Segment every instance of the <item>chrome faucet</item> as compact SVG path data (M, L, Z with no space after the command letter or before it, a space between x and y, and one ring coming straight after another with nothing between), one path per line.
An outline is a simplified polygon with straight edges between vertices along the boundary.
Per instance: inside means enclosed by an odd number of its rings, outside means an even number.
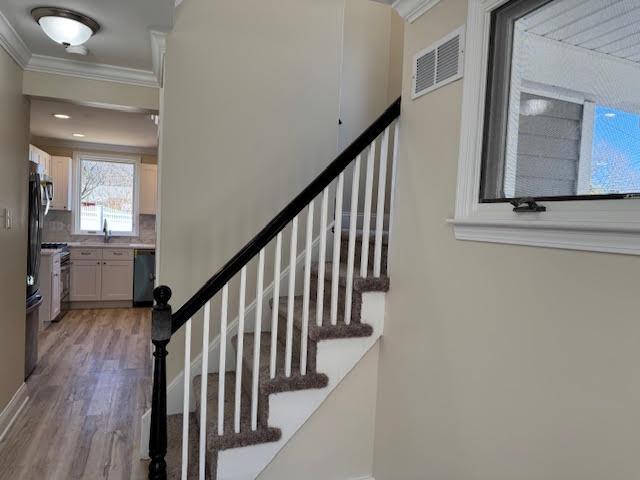
M111 236L111 232L108 228L108 223L106 218L104 219L103 228L104 238L104 242L107 243L110 241Z

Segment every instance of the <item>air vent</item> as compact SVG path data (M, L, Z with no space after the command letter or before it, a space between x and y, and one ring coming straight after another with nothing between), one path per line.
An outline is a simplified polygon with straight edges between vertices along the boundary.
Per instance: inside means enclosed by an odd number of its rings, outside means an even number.
M427 48L418 53L414 58L414 65L412 98L414 99L461 78L463 70L464 36L464 27L461 27Z

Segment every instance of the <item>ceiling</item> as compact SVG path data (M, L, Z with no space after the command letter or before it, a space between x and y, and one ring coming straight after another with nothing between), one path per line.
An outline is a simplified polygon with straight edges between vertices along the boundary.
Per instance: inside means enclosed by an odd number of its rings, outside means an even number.
M174 8L174 0L56 0L50 4L44 3L40 0L0 0L0 11L22 39L32 54L91 63L111 65L147 71L153 70L150 31L169 31L172 25ZM67 54L62 46L58 45L47 37L30 15L31 9L40 6L55 6L74 10L94 18L101 26L101 30L85 44L91 53L86 56Z
M31 100L31 134L36 137L46 137L76 143L81 142L143 148L157 148L157 127L148 114L126 112L75 105L70 103L36 99ZM62 120L53 117L54 112L70 115L72 119ZM85 134L84 138L72 137L73 132Z
M635 62L640 63L640 0L560 0L542 8L524 18L525 30L531 33L568 44L610 55Z

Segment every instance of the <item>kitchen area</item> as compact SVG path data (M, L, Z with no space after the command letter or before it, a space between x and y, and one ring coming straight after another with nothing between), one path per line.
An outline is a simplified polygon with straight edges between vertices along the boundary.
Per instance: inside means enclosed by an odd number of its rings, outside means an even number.
M65 315L74 310L108 309L148 307L152 305L152 294L155 278L155 260L157 193L157 114L142 112L126 112L33 98L31 108L31 141L28 158L30 174L28 283L25 378L35 369L38 358L38 334L58 322L64 322Z

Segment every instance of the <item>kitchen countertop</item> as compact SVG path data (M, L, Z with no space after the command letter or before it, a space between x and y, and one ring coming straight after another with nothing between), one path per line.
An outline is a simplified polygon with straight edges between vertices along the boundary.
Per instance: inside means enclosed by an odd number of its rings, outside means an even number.
M71 242L67 244L71 248L114 248L137 249L142 249L155 250L156 247L155 244L126 243L102 243L104 242L96 243Z

